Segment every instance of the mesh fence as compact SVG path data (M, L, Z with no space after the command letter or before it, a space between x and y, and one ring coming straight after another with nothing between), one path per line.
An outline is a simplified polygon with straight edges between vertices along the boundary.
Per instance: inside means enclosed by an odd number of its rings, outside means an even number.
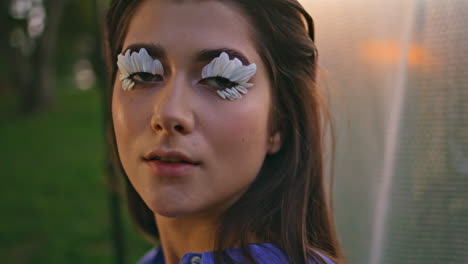
M347 1L343 0L330 1L304 0L303 3L317 23L317 41L323 78L327 81L336 118L338 139L335 181L335 211L341 240L350 263L468 263L468 0L406 0L384 1L362 0Z

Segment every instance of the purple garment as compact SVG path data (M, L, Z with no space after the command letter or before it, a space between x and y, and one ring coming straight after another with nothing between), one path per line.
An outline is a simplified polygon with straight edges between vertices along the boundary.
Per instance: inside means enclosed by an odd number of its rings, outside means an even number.
M263 243L261 244L253 244L249 245L254 258L261 264L284 264L288 263L287 256L279 249L275 245L268 243ZM179 264L214 264L213 252L206 252L202 253L186 253L179 262ZM146 254L137 264L165 264L162 249L163 248L159 247L153 249ZM242 263L244 258L241 252L241 248L229 248L227 251L235 263ZM333 264L335 263L322 254L317 252L326 262L328 264ZM310 262L314 264L319 262Z

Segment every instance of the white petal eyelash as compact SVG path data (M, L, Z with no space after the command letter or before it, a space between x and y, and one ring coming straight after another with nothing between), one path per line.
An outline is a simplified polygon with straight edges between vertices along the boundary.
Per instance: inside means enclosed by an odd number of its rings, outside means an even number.
M224 99L230 100L234 100L242 98L242 94L247 94L248 92L247 88L251 87L254 85L247 82L255 75L256 71L256 65L257 64L253 63L245 67L240 60L236 58L230 60L228 55L226 52L222 52L219 57L214 58L211 62L202 69L202 78L218 77L223 77L229 80L229 81L237 83L237 85L233 87L222 90L218 90L217 92L220 97Z
M119 54L118 57L117 65L120 71L120 75L119 78L122 82L122 90L131 90L135 86L135 82L129 78L132 74L136 73L141 72L149 73L155 75L157 74L163 76L164 74L164 70L162 65L160 61L151 57L145 48L141 48L139 52L131 52L131 50L127 50L124 54Z

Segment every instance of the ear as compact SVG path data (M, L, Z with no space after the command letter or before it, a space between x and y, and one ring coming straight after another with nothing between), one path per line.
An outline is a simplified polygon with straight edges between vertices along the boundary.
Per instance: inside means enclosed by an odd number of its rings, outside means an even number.
M279 132L277 131L271 136L270 137L268 142L267 153L270 154L274 154L278 152L280 150L281 146L281 137Z

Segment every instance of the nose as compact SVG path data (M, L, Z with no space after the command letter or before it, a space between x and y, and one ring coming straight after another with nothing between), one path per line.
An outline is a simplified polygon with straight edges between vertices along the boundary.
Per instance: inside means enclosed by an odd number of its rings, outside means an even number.
M156 99L154 105L154 109L151 121L151 127L154 132L158 134L164 134L173 135L177 134L182 135L190 134L192 132L194 125L194 119L190 99L191 96L190 91L190 86L183 76L180 76L167 81L166 85L161 90L156 93Z

